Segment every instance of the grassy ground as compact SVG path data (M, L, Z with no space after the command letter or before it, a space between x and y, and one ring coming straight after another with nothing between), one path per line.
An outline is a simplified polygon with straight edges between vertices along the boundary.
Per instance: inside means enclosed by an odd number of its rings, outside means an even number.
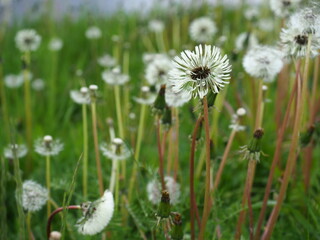
M39 92L31 91L32 140L48 135L61 139L65 146L63 152L51 158L51 196L58 206L62 206L65 194L72 193L70 204L79 204L84 201L98 199L99 189L96 172L94 145L92 133L90 111L88 112L89 140L88 198L84 199L82 192L82 165L75 171L78 160L82 152L82 120L81 105L74 104L69 95L69 90L78 89L83 85L97 84L99 88L99 97L97 102L98 130L99 142L109 140L109 130L105 119L113 118L117 136L119 133L113 87L102 82L101 73L103 69L97 63L97 57L107 53L117 57L120 65L126 64L125 56L129 56L128 72L131 79L129 83L121 88L122 113L124 118L125 134L124 140L134 152L141 105L132 100L132 96L138 96L140 87L145 84L142 56L147 52L160 52L155 35L145 30L149 20L157 18L163 20L166 26L163 35L166 50L175 49L177 53L185 49L192 49L197 44L189 39L188 28L190 21L200 16L210 16L217 23L218 31L210 44L217 45L220 36L226 36L226 42L220 46L232 61L232 77L229 85L219 94L215 107L209 112L213 141L215 146L212 171L214 176L217 170L231 131L228 127L231 121L231 116L226 105L235 110L239 107L245 107L249 113L244 120L247 130L236 134L207 225L205 239L233 239L241 204L248 163L240 158L239 147L248 144L252 137L257 100L256 94L257 82L245 73L241 64L245 50L235 53L234 42L240 32L250 31L256 34L261 44L276 45L282 20L274 18L267 5L262 7L258 18L273 18L274 29L269 33L261 30L254 21L247 20L242 12L246 9L225 9L221 7L204 6L199 8L170 10L158 9L143 17L138 14L118 12L111 16L96 16L83 14L77 21L66 17L55 23L46 16L34 21L26 20L2 28L0 41L1 45L1 67L3 71L1 78L1 111L0 152L9 142L26 143L24 88L8 89L3 84L3 75L21 72L21 54L15 46L15 34L21 29L34 27L42 37L41 47L31 55L30 70L35 78L43 78L46 84L45 89ZM157 170L159 165L154 118L148 105L146 112L146 118L140 158L135 161L133 157L126 161L126 170L120 169L120 204L106 230L107 239L141 239L142 234L148 239L165 239L162 229L155 227L157 206L152 205L148 200L146 189L147 182L158 176ZM312 168L310 174L310 187L305 192L303 170L305 162L304 149L300 149L297 160L280 214L271 239L320 239L319 170L320 148L314 144ZM251 196L254 223L256 224L261 206L272 159L275 151L277 138L276 106L280 103L277 94L280 90L278 79L268 86L263 123L264 135L262 142L263 155L257 166ZM198 113L192 110L199 102L195 98L179 110L180 121L179 150L179 169L177 179L181 186L180 203L172 207L172 211L182 213L185 240L190 236L189 168L190 138ZM21 225L26 216L19 217L16 198L17 176L14 172L14 161L2 158L1 173L1 194L0 239L27 239L27 233L24 237ZM32 179L45 186L46 172L46 159L29 148L29 155L19 160L22 180ZM276 170L267 209L267 218L276 202L287 159L292 134L294 110L292 110L285 136L281 153L281 161ZM32 231L36 239L45 239L47 213L45 207L32 215ZM89 238L78 234L74 225L82 213L69 211L66 219L68 226L63 239L101 239L101 233ZM205 183L205 169L203 165L195 179L195 189L199 212L202 213ZM280 108L282 122L288 99L294 80L294 67L291 63L286 70L288 89L284 94ZM133 197L128 200L128 190L133 166L139 162L143 167L139 168ZM108 187L111 171L111 161L100 154L101 158L104 185ZM98 25L102 31L102 37L97 40L87 40L84 33L90 25ZM65 42L61 51L55 52L48 51L47 44L52 36L58 36ZM196 168L203 157L205 132L202 132L203 141L198 144L195 161ZM250 239L248 219L242 230L243 239ZM314 74L315 60L311 59L309 81L311 86ZM62 225L58 215L52 224L53 229L60 230ZM28 171L27 157L33 160L32 170ZM128 113L135 113L137 117L134 121L128 118ZM70 192L73 175L75 178L75 190ZM83 73L82 78L76 75L76 69L81 69ZM121 41L115 42L110 39L117 34ZM174 27L178 22L180 30L177 34ZM173 170L165 174L173 176ZM165 169L168 160L165 156Z

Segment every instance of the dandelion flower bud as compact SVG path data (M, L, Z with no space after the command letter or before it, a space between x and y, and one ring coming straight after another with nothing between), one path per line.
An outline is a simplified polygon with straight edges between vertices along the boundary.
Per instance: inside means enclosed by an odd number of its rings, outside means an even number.
M169 218L171 210L170 201L170 196L168 191L167 190L163 190L162 193L161 198L158 209L157 213L157 217L161 219L165 218Z
M208 17L201 17L192 21L190 25L189 30L190 36L193 41L200 43L207 43L211 41L214 35L217 31L217 28L215 22Z
M181 214L174 212L170 214L172 215L172 220L173 226L171 232L171 239L174 240L183 240L183 234L182 223L182 219Z
M22 52L36 51L38 48L41 42L41 36L33 29L23 29L25 30L20 30L16 35L15 40L17 48Z
M231 66L226 55L222 56L219 48L213 46L207 45L203 47L200 45L195 47L195 51L186 50L181 53L181 57L176 56L173 61L173 69L169 73L169 84L172 85L172 90L177 93L184 92L195 97L199 97L201 99L208 94L208 92L218 93L228 82L227 80L230 79Z
M45 204L48 199L48 193L47 189L43 187L39 184L31 180L26 180L28 181L24 181L22 188L22 204L23 208L27 211L34 212L40 210Z
M27 147L23 144L9 144L4 150L4 154L5 158L9 159L22 158L26 155L28 151Z
M261 140L264 134L264 131L261 129L257 129L254 133L252 138L248 146L245 146L241 147L241 151L243 154L243 159L250 160L260 161L261 145Z
M106 190L101 198L93 202L86 205L80 205L85 208L83 208L83 217L78 220L76 225L80 233L84 235L93 235L98 233L102 231L109 223L113 215L114 209L114 203L113 194L108 190Z
M282 56L281 52L272 47L264 46L258 46L249 50L243 59L243 66L246 72L253 77L258 78L256 79L261 79L265 82L272 82L277 74L280 72L283 67L283 63Z

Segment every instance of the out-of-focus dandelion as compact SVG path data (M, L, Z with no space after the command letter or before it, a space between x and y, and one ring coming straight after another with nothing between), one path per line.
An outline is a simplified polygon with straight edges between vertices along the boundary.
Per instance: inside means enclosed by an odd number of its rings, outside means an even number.
M40 45L41 41L41 36L33 29L23 29L25 30L20 30L16 35L15 40L17 48L22 52L25 52L36 51Z
M31 82L31 86L34 90L38 91L42 91L45 87L45 83L43 79L37 78L39 79L36 79Z
M23 182L22 191L22 204L23 208L27 211L32 212L38 211L44 206L48 199L48 193L47 189L46 189L39 184L31 180L27 180Z
M231 66L226 55L222 56L219 48L209 45L205 45L203 50L202 44L198 46L196 46L195 51L186 50L181 53L181 57L177 56L174 58L173 63L174 68L169 72L169 84L172 85L172 90L177 93L184 92L186 93L202 99L210 91L217 93L229 82L226 80L230 79Z
M18 88L22 86L24 82L24 80L23 76L19 75L11 74L7 75L6 75L4 79L4 83L6 87L11 88Z
M96 26L92 26L90 27L86 30L85 35L88 39L97 39L101 38L102 34L101 29Z
M189 33L192 40L199 43L209 43L212 39L214 35L217 31L217 28L215 22L208 17L200 17L202 18L198 18L192 21L189 28Z
M107 84L114 85L123 85L129 81L130 79L128 75L126 74L121 73L121 71L119 67L116 67L111 70L106 70L102 72L102 78Z
M62 234L60 232L56 231L52 231L50 234L49 240L60 240L62 236Z
M172 64L170 59L168 58L163 57L154 60L149 64L148 65L145 72L145 77L149 84L152 85L159 86L163 84L166 84L168 80L168 74L171 69L172 69Z
M295 10L296 10L301 2L301 0L270 0L270 6L271 10L275 13L276 16L283 17L287 17Z
M76 226L80 234L87 235L93 235L98 233L102 231L109 223L113 215L114 210L114 206L113 193L108 190L106 190L101 198L93 202L87 202L80 205L83 211L83 216L77 222Z
M189 102L192 96L190 94L186 94L186 93L182 91L177 93L172 90L172 86L171 85L167 85L166 87L165 98L166 104L170 107L180 107L186 103Z
M110 159L119 161L124 160L130 157L131 156L131 152L122 139L118 138L114 138L111 144L108 144L104 143L100 145L100 148L104 156L105 156Z
M90 102L90 96L89 91L87 87L80 87L82 88L78 91L79 90L71 90L70 92L70 96L75 103L80 104L89 104Z
M237 36L235 43L235 47L236 51L240 52L241 51L245 49L249 49L258 45L258 40L255 35L255 34L248 32L244 32Z
M64 146L62 142L58 139L56 139L54 140L51 136L47 135L42 139L38 139L35 143L35 151L39 154L43 156L52 156L57 155L62 151Z
M4 148L4 154L5 158L10 159L21 158L25 157L28 152L26 145L22 144L9 144L8 146Z
M177 183L172 177L168 176L165 177L165 182L166 190L169 192L172 205L176 205L179 201L181 192L180 191L180 184ZM160 182L156 179L154 179L147 184L147 192L149 201L155 205L160 203L161 195L161 186Z
M259 15L260 17L260 12L258 7L254 6L252 6L250 7L246 9L245 8L244 14L245 18L250 21L254 21L254 20L258 19Z
M282 53L278 50L272 47L266 46L258 46L249 50L243 59L243 66L246 72L253 77L258 78L256 79L261 79L265 82L272 82L277 74L280 72L283 67Z
M63 42L62 39L55 37L56 38L52 38L50 41L48 46L49 50L53 51L57 51L61 50L63 46Z
M99 57L97 61L100 66L107 68L114 67L116 64L116 59L110 55L108 54L106 54L104 55L100 57Z
M258 129L254 132L253 137L248 145L244 146L241 147L241 151L240 151L243 155L243 159L246 160L253 160L258 162L260 161L261 149L261 140L264 134L264 132L262 129Z
M148 27L149 31L157 33L159 33L163 32L163 31L165 27L164 23L162 23L164 22L159 20L153 19L155 20L151 20L148 25Z
M153 93L151 92L149 87L148 86L145 86L141 87L141 96L139 97L133 97L134 100L140 104L151 105L153 104L157 96Z
M247 128L244 126L240 125L240 118L244 116L245 114L246 116L246 110L244 108L240 108L238 110L237 108L236 114L233 114L232 118L230 126L229 124L229 128L230 128L238 132L239 131L243 131Z

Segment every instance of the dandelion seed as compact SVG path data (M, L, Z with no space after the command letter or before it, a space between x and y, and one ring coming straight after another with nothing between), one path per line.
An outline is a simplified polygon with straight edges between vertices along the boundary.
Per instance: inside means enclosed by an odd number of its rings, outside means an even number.
M166 84L168 80L168 74L169 72L172 68L171 60L168 58L162 57L164 58L159 58L154 60L147 66L145 76L146 79L150 85L154 85L159 86L163 84Z
M24 82L24 78L20 75L8 74L10 75L6 75L4 79L4 83L6 87L11 88L18 88L22 86Z
M32 88L37 91L42 91L44 89L45 85L45 83L43 79L36 79L32 81L31 84Z
M86 30L85 34L88 39L97 39L101 38L102 34L101 29L96 26L92 26L90 27Z
M90 95L89 91L87 87L81 87L80 91L76 90L71 90L70 92L70 96L75 103L80 104L89 104L90 102Z
M298 8L298 7L301 2L301 0L270 0L270 7L276 16L281 17L288 17L294 10Z
M50 41L48 46L49 50L54 51L58 51L62 49L63 45L63 41L59 38L52 38Z
M235 43L235 47L236 51L240 52L241 51L245 49L249 49L258 45L258 40L254 34L253 33L245 32L243 33L241 33L236 39Z
M141 88L141 97L133 97L133 99L137 102L141 104L150 105L152 105L154 103L157 96L157 95L151 92L149 87L148 86L144 86L142 87Z
M22 204L23 208L27 211L33 212L38 211L43 207L48 199L48 193L47 189L43 187L39 184L31 180L26 180L28 181L24 181L22 188Z
M106 54L104 55L97 60L99 65L103 67L109 68L110 67L114 67L116 65L116 61L115 58L114 58L110 55L108 54Z
M111 85L123 85L129 81L130 79L128 75L126 74L122 74L119 67L115 67L117 68L113 68L110 72L110 70L106 70L102 72L102 79L107 83Z
M23 29L25 30L20 30L16 35L15 39L16 45L19 50L23 52L36 51L40 45L41 41L41 36L33 29Z
M226 55L222 56L219 48L209 45L205 45L203 50L202 45L198 45L193 52L187 50L182 52L180 57L176 56L173 61L173 69L169 73L169 85L172 85L172 90L177 93L184 92L186 93L202 99L210 91L217 93L229 82L226 80L230 79L231 66Z
M206 43L211 41L214 35L217 31L217 28L215 22L213 21L208 17L201 17L201 18L194 19L190 25L189 29L189 33L192 40L199 43Z
M50 136L48 135L41 139L36 140L35 145L35 151L39 154L43 156L51 156L58 155L63 149L63 142L62 144L60 140L57 139L55 140Z
M159 20L151 20L148 25L148 27L149 31L157 33L159 33L163 32L164 28L165 28L165 26L163 22Z
M114 205L113 194L108 190L106 190L101 198L93 202L88 202L81 205L83 212L83 217L78 220L76 226L80 234L87 235L93 235L98 233L102 231L109 223L113 215L114 209Z
M4 150L4 154L5 158L10 159L15 159L15 157L19 159L25 157L27 155L28 151L26 145L22 144L9 144Z
M277 74L280 72L283 67L282 53L278 50L274 48L267 46L258 46L249 50L243 59L243 66L246 72L253 77L261 79L265 82L272 82Z
M131 152L130 150L123 141L122 139L118 138L114 138L112 142L113 143L108 144L106 143L102 143L100 146L101 152L102 150L103 155L110 159L115 160L120 160L118 161L125 160L131 156Z
M176 205L179 202L181 193L180 190L180 184L177 183L172 177L168 176L166 176L164 180L165 180L166 189L168 190L170 197L171 201L170 201L172 205ZM147 184L147 192L149 201L155 205L160 203L161 195L161 186L160 182L156 179L153 180Z

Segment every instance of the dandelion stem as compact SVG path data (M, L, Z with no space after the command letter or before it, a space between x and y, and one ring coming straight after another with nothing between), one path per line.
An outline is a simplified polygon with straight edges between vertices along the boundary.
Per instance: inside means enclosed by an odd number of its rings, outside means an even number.
M190 172L189 170L190 177L190 181L189 185L190 189L190 220L191 236L191 240L194 240L195 238L195 230L194 223L195 213L196 201L194 191L194 161L196 146L196 138L200 125L203 120L203 116L200 116L197 120L193 131L192 138L191 148L190 157L190 168L189 166Z
M295 165L297 154L299 135L302 118L302 112L303 102L301 98L302 97L301 82L299 71L300 67L300 61L298 61L297 66L297 71L296 75L297 87L296 110L294 120L294 124L291 143L289 153L285 170L276 204L273 209L262 237L261 240L266 240L270 239L276 222L279 215L282 204L284 200L285 195L289 182L292 171ZM303 84L307 84L306 80Z
M7 141L10 142L10 135L9 118L7 106L7 101L5 92L5 88L3 84L3 68L2 59L0 59L0 89L1 105L4 122L4 126L3 129L5 129L6 133Z
M82 108L83 126L83 196L86 200L87 199L88 187L88 135L87 116L87 108L86 104L82 104Z
M146 105L144 104L142 104L140 112L140 116L139 123L137 139L135 150L134 157L136 161L139 161L141 145L143 135L144 131L145 115L146 109ZM129 194L129 202L131 199L132 193L136 178L138 164L134 164L130 181Z
M24 57L24 63L25 65L23 70L24 84L24 97L25 107L26 127L26 134L27 144L29 149L32 149L32 124L31 103L30 82L30 73L29 69L30 61L30 52L25 52ZM31 157L29 153L26 164L27 170L28 173L32 170L33 166L32 158ZM28 152L30 153L31 151Z
M51 185L50 178L51 180L50 171L51 171L50 168L50 155L46 155L46 182L48 193L48 199L52 198L51 197L51 193L50 191L51 187ZM47 216L49 216L51 212L51 204L49 200L47 203Z
M114 88L115 99L116 105L116 110L118 125L120 138L124 139L124 132L122 116L121 109L120 93L120 89L118 85L115 85Z
M26 222L27 224L28 238L29 240L33 240L33 236L31 228L31 212L29 211L28 210Z
M166 189L165 185L164 176L164 169L163 156L162 152L161 139L160 134L161 130L160 117L158 117L157 120L157 131L156 129L157 135L158 152L159 156L159 173L161 181L162 190Z
M62 211L66 209L74 209L79 210L81 209L80 205L72 205L70 206L62 207L58 208L54 211L52 212L48 218L47 225L47 239L49 240L51 231L51 224L53 219L55 215Z
M118 165L119 165L118 161L115 160L113 160L113 162L115 161L115 209L117 210L119 203L119 184L120 186L119 181L119 169Z
M174 137L175 142L174 147L174 179L177 180L178 173L179 167L179 125L180 127L179 118L179 110L180 109L176 108L175 115L176 119L175 117L176 122L175 120L174 134L175 139Z
M204 96L203 101L204 124L205 128L206 140L206 169L205 190L205 195L203 212L202 216L201 223L200 231L198 239L203 240L205 235L205 230L206 224L210 214L211 201L210 198L210 135L209 122L208 105L207 98L208 97Z
M101 164L99 152L98 139L97 126L96 109L96 105L95 101L92 101L91 105L92 113L92 122L93 132L94 144L95 154L97 173L99 185L99 190L101 197L103 194L104 190L103 181Z
M287 106L283 122L282 124L277 138L276 147L272 163L270 168L269 175L266 187L263 201L259 216L255 234L254 239L256 240L260 239L261 230L262 224L263 224L267 206L267 204L271 189L273 177L280 158L280 156L282 144L284 137L285 129L287 128L290 112L294 97L296 93L297 81L296 81L289 98L288 106Z

